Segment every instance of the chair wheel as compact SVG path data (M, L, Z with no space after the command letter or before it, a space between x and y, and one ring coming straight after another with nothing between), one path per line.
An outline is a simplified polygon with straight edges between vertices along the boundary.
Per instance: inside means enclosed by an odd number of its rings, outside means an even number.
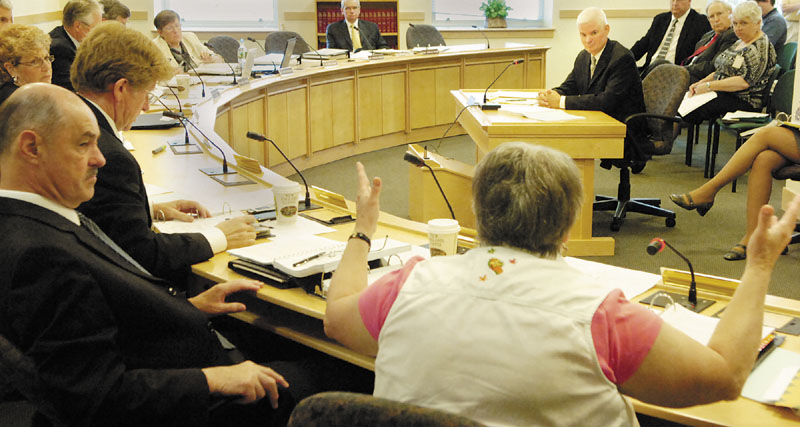
M620 230L622 224L622 220L620 219L616 219L616 218L611 222L610 226L610 230L616 232Z
M665 221L666 226L669 228L675 227L676 223L676 219L675 218L671 218L667 217Z

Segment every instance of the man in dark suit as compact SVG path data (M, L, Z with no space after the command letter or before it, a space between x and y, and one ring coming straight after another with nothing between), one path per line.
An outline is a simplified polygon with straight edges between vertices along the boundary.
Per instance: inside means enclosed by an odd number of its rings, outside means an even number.
M655 16L647 33L639 40L633 46L630 50L637 61L646 54L646 59L641 71L647 71L654 60L660 59L675 64L681 64L686 58L692 54L699 39L707 32L711 30L708 20L702 15L691 9L691 0L671 0L671 11L662 13Z
M739 39L734 32L731 23L732 6L724 0L713 0L707 4L706 13L712 30L703 35L696 45L694 53L685 59L682 63L690 73L690 83L696 82L704 78L715 70L714 61L719 54L727 49Z
M341 5L341 9L345 19L328 25L326 30L327 48L333 48L344 49L355 52L362 50L371 50L389 48L388 44L381 35L378 26L374 23L367 21L359 20L360 10L360 4L359 0L342 0Z
M65 425L182 425L284 423L293 403L285 378L271 369L251 362L239 362L233 353L223 349L206 316L245 310L244 304L225 302L225 298L233 292L258 290L258 282L242 280L220 284L188 301L169 292L169 284L147 273L109 240L94 224L77 213L76 206L92 197L97 171L106 163L97 145L100 132L92 112L76 95L54 85L32 84L20 88L0 108L0 231L8 243L0 249L0 333L15 345L32 361L42 385L38 396L25 396L33 402L55 408L55 417ZM232 404L233 399L259 404L251 405Z
M602 9L592 7L580 12L577 23L579 32L584 49L578 54L571 72L560 86L539 94L539 103L546 107L579 110L597 110L602 111L620 121L624 121L628 116L645 111L641 82L634 59L629 50L617 42L607 38L610 30L605 14ZM640 142L647 139L636 137L642 130L635 125L628 126L628 137L635 137L635 141ZM626 147L634 145L626 143ZM611 167L606 163L603 167ZM642 147L647 150L652 147Z
M70 81L70 69L75 57L77 48L92 28L102 21L102 6L94 0L71 0L64 6L62 18L62 26L55 27L49 34L51 38L50 53L55 57L52 67L52 83L70 90L74 90Z
M139 164L120 139L118 130L128 130L139 114L149 106L148 92L153 89L157 81L168 80L172 74L172 69L156 46L140 32L111 23L103 23L98 26L78 50L72 79L76 91L86 99L96 118L100 128L99 147L107 161L106 166L99 171L94 196L77 209L95 222L120 246L152 274L179 284L185 283L192 264L207 260L218 252L255 243L254 218L248 215L222 222L212 229L199 233L164 234L153 232L151 211ZM176 202L153 204L153 211L167 219L192 220L185 212L196 211L202 216L208 216L208 211L195 202L181 200ZM102 50L102 56L93 53Z

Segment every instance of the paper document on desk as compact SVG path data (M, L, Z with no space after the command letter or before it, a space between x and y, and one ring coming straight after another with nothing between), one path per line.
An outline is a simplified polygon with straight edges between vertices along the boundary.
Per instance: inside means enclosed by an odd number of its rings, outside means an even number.
M708 316L696 313L685 308L679 304L673 304L664 309L660 316L664 321L702 344L707 345L711 338L720 319L715 317ZM765 338L775 331L774 327L762 326L762 338Z
M661 279L660 275L610 265L592 261L571 257L565 257L565 261L572 267L580 271L594 279L598 284L609 292L615 289L621 289L628 300L631 299L643 293L659 283Z
M553 122L562 121L581 120L586 118L584 117L570 114L563 110L543 107L536 105L509 105L501 104L501 111L520 114L529 119L544 122Z
M244 213L237 211L224 214L219 214L206 218L198 218L191 222L186 222L177 220L159 221L158 220L162 214L158 212L154 212L154 218L157 220L153 222L153 228L162 233L172 234L177 233L195 233L200 232L205 229L209 229L226 220L244 215Z
M781 348L777 348L762 361L753 371L748 378L742 390L741 396L753 400L763 403L792 408L797 412L800 407L800 380L797 375L800 365L800 354Z
M717 97L717 92L712 91L701 94L697 94L692 96L691 97L689 92L686 93L678 109L678 113L683 117L684 117L701 106L709 102Z

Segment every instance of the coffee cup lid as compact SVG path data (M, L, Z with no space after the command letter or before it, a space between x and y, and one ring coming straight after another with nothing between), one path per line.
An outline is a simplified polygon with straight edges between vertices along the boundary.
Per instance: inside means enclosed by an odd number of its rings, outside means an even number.
M457 220L453 219L443 218L438 219L432 219L428 221L428 231L447 232L458 232L460 229L460 227Z
M280 183L274 184L272 188L273 192L285 193L290 192L295 192L300 190L300 186L297 182L287 180L286 182L282 182Z

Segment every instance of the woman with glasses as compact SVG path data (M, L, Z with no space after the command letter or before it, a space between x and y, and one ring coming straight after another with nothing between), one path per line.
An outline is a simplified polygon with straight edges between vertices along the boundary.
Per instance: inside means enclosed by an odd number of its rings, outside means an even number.
M202 63L223 62L223 58L217 55L204 45L194 33L188 32L182 32L179 14L171 10L163 10L157 14L153 21L159 35L153 41L163 53L173 68L186 72Z
M38 82L51 83L53 57L49 52L51 40L48 35L36 27L17 24L9 24L0 31L0 63L3 69L0 73L0 104L4 101L19 87L25 84Z

